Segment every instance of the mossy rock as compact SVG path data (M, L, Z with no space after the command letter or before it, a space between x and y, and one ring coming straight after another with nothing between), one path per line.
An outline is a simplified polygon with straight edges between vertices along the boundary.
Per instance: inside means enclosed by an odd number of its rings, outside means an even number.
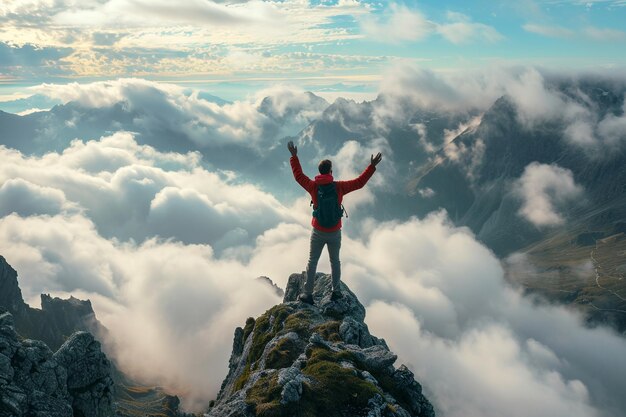
M248 363L252 365L256 363L261 356L268 342L274 338L283 327L284 320L293 312L293 307L284 304L280 304L267 311L256 320L253 331L253 339L251 349L248 358Z
M313 320L313 312L309 310L301 310L290 315L285 319L284 324L284 332L294 332L298 334L301 338L305 339L309 337L311 333L310 327L311 327Z
M285 413L280 404L280 397L282 388L278 383L278 374L274 373L260 377L250 389L247 394L246 403L257 417L280 417Z
M246 321L245 326L243 329L243 342L244 342L253 330L256 323L256 321L253 317L249 317Z
M311 329L313 333L314 332L318 333L324 339L333 342L338 342L343 341L339 333L339 330L341 322L339 321L329 321L316 326Z
M237 379L234 384L234 390L237 391L243 388L248 380L250 376L250 364L246 364L246 365L242 373Z
M285 368L291 366L300 354L301 347L301 343L294 339L289 337L284 337L278 341L278 343L268 352L265 364L266 368L277 369Z
M348 351L335 352L321 347L311 349L307 352L308 362L301 372L313 381L311 384L305 384L303 388L303 394L299 405L301 409L306 411L305 415L318 416L341 417L346 415L351 410L354 415L358 415L358 411L366 409L368 405L368 401L377 394L382 394L381 390L370 382L360 377L355 369L343 367L340 362L354 362L354 356Z

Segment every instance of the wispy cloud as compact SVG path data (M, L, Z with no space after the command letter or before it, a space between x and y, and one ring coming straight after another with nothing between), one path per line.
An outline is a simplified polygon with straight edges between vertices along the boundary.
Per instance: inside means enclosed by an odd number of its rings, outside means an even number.
M393 3L386 11L377 16L368 15L362 18L361 25L365 33L374 40L384 42L422 41L433 34L439 34L445 39L454 44L470 43L479 41L496 42L505 38L494 28L485 24L473 22L469 16L460 13L452 12L447 13L447 22L438 23L428 19L419 10L411 9L406 6Z
M484 41L493 43L504 39L504 36L491 26L485 24L473 22L468 16L460 13L448 12L447 15L448 23L442 23L437 25L437 32L449 41L455 44L459 44Z
M422 40L429 36L436 28L436 24L430 21L420 12L416 10L412 10L405 6L393 3L386 12L379 16L368 15L363 17L361 23L362 28L368 36L379 41L389 42L418 41Z
M528 23L522 26L525 31L541 35L547 37L568 39L566 38L582 38L600 42L621 41L626 40L626 32L617 29L607 28L600 28L592 26L588 26L581 29L574 30L560 26L552 25L545 25Z
M598 41L621 41L626 40L626 32L621 30L605 28L601 28L590 26L583 30L584 35L585 35L591 39Z
M523 25L523 29L529 32L541 35L548 37L561 38L570 38L574 36L575 32L569 29L559 26L542 25L536 24L528 23Z

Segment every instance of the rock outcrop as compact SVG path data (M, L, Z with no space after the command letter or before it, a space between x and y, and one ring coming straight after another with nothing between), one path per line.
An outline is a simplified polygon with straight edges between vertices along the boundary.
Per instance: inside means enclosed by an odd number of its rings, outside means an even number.
M29 339L21 340L15 330L12 313L3 310L0 314L0 417L10 417L33 416L42 417L70 417L74 416L89 417L105 417L113 414L113 382L110 376L110 365L98 342L87 332L75 332L55 353L43 342Z
M24 302L22 294L18 284L17 273L6 261L4 257L0 256L0 306L4 307L12 314L17 331L21 336L42 341L52 349L56 350L77 330L87 331L94 334L99 334L105 330L97 320L90 301L71 297L65 300L45 294L41 294L41 309L32 308Z
M0 417L17 416L76 416L81 417L114 415L124 417L155 415L167 417L185 417L189 415L179 410L179 398L165 393L161 387L148 387L134 381L110 364L91 333L103 338L108 330L97 320L90 301L71 297L65 300L45 294L41 295L41 309L32 308L24 302L21 290L18 284L17 273L0 255L0 310L3 323L0 338Z
M414 380L412 372L404 365L396 369L393 365L397 358L389 349L384 341L370 334L364 321L365 309L348 287L342 283L343 299L331 301L331 283L329 275L318 274L314 291L315 306L296 301L304 282L304 274L291 274L285 291L284 302L275 306L256 319L249 318L244 327L235 330L232 354L229 363L229 370L216 400L212 403L207 416L214 417L290 416L367 417L434 417L433 407L423 395L420 384Z

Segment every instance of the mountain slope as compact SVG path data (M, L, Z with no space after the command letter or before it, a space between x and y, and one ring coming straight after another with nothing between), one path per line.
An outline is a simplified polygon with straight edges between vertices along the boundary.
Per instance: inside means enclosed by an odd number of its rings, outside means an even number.
M304 283L303 274L292 274L287 285L283 304L276 305L257 319L249 318L244 328L236 328L228 374L223 383L219 395L207 414L212 417L241 416L324 416L335 417L377 416L434 417L433 407L423 395L420 384L414 380L412 372L403 365L396 369L393 365L397 358L388 348L384 340L372 336L364 322L365 309L346 285L342 283L343 298L337 301L330 301L330 275L318 274L314 291L315 306L295 301Z

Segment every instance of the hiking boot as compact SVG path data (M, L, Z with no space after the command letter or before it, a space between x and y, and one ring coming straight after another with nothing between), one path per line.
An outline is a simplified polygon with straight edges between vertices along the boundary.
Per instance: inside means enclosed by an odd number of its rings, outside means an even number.
M339 290L334 290L331 295L331 301L336 301L344 297L341 291Z
M305 294L303 293L298 296L298 301L312 305L314 304L314 302L312 294Z

